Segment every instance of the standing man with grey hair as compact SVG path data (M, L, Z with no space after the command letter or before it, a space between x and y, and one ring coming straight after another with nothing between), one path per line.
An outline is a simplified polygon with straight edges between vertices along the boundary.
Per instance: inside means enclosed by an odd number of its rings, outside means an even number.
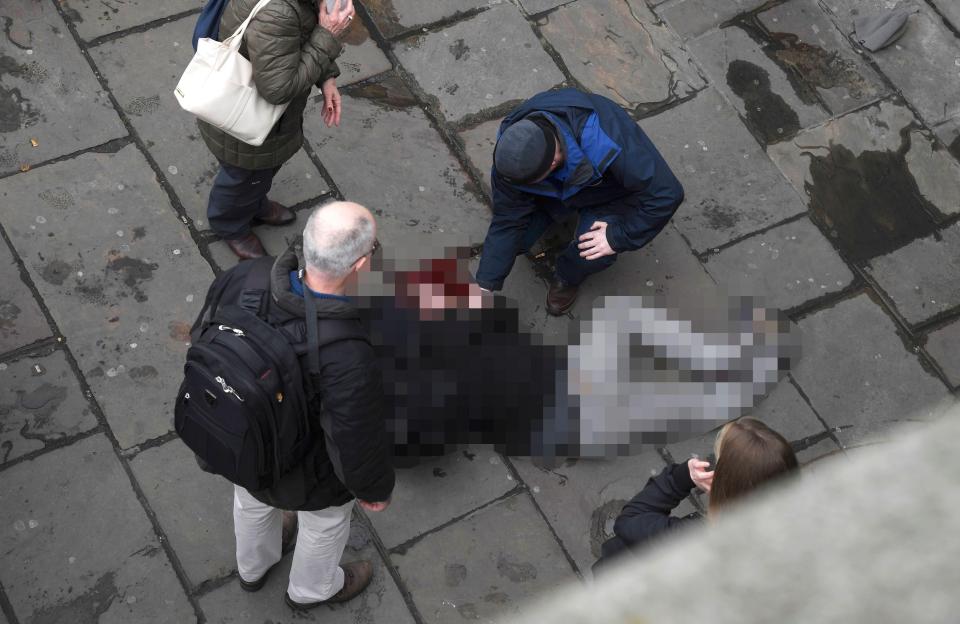
M315 210L307 220L301 249L296 243L280 257L244 262L219 276L211 288L195 329L216 314L220 306L252 297L255 272L264 272L270 295L262 298L258 315L279 330L294 345L308 345L308 322L317 324L319 353L304 353L302 371L318 370L311 380L315 394L309 394L311 426L315 442L300 464L287 472L269 489L254 492L235 485L234 512L237 564L242 589L253 592L259 590L285 550L281 537L281 509L298 511L299 528L285 601L293 610L308 610L319 605L346 601L360 593L371 581L373 570L369 560L339 565L348 538L354 498L366 511L379 512L388 507L395 481L384 426L382 379L365 329L361 324L358 311L345 292L378 248L375 219L367 209L355 203L333 202ZM314 312L315 317L307 319L307 310Z

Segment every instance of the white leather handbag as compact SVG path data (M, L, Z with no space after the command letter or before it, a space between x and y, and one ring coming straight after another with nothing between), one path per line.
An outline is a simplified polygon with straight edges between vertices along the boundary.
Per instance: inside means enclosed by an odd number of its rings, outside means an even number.
M239 50L245 30L258 11L268 4L271 0L260 0L246 19L232 35L221 42L208 38L199 39L196 53L184 72L175 90L175 96L183 109L245 143L255 146L261 145L286 109L287 104L274 105L268 102L259 95L254 82L252 64L240 54Z

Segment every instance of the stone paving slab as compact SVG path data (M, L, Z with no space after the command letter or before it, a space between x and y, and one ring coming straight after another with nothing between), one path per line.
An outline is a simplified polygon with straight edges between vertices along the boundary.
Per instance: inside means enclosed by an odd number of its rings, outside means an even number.
M960 386L960 322L955 321L949 325L930 333L927 337L926 350L941 366L951 384L955 387Z
M262 589L254 594L243 591L236 580L201 597L199 602L208 622L212 624L231 624L245 622L269 622L273 624L289 624L305 622L321 622L325 624L371 624L375 623L410 624L414 622L399 590L375 549L369 531L354 518L349 541L343 557L344 562L366 559L373 562L374 576L369 587L359 596L346 603L319 608L305 612L293 612L283 601L288 582L292 556L286 556L277 566Z
M70 35L65 24L51 2L28 2L15 0L0 5L0 23L4 24L5 37L0 38L0 175L126 136L126 131Z
M926 122L935 125L960 114L960 67L954 63L960 56L960 40L947 28L942 19L923 0L901 0L896 7L918 10L910 17L907 30L895 44L870 55L880 69L898 88ZM830 0L824 4L835 14L837 24L845 34L852 36L855 17L879 14L895 6L888 0Z
M682 0L671 4L666 4L658 10L660 14L679 35L684 38L697 37L742 13L754 10L765 4L766 0Z
M641 127L649 136L684 186L686 198L674 218L674 222L696 251L703 252L806 211L796 193L776 169L738 118L735 111L711 88L697 95L695 99L642 122Z
M491 177L493 162L493 153L496 145L497 133L502 120L498 119L485 122L471 129L463 131L460 134L467 157L480 174L483 182L483 190L488 198L492 198Z
M813 217L833 239L834 244L852 260L859 261L892 251L916 238L931 234L939 217L960 211L960 166L923 131L917 129L917 121L908 109L893 102L883 102L833 120L801 133L791 140L769 147L769 154L798 191L806 197Z
M187 213L199 230L207 229L206 208L211 186L219 165L200 137L194 117L181 109L174 96L172 90L193 54L190 41L196 17L190 16L141 33L136 33L94 48L91 53L118 101L182 203ZM302 149L281 169L274 181L270 197L286 205L294 205L327 193L329 189L319 172Z
M816 94L834 116L855 109L888 92L877 73L868 65L862 56L854 52L850 44L833 25L817 0L798 0L775 6L758 14L757 18L767 29L773 44L772 56L777 62L800 76L805 87Z
M960 304L960 224L956 224L930 237L919 239L890 254L873 259L867 269L893 300L898 310L910 324L917 324Z
M467 116L508 102L523 100L563 82L564 77L551 58L542 48L530 25L513 4L503 3L470 19L436 32L421 34L397 43L394 53L427 94L436 98L446 119L455 122Z
M492 621L507 614L515 614L527 600L576 577L568 562L526 494L519 494L484 509L416 543L404 555L396 554L392 558L426 623L450 623L474 620Z
M0 465L27 453L41 449L52 442L93 429L98 424L62 351L27 356L0 364L0 449Z
M647 479L659 473L666 464L654 448L650 447L635 456L612 459L571 459L555 468L547 469L537 467L528 459L512 459L514 465L564 546L576 563L581 573L587 576L593 563L600 557L600 545L612 535L612 522L627 502L642 489Z
M960 116L942 124L933 129L934 131L956 160L960 161Z
M595 0L591 2L577 2L566 5L542 18L539 23L542 34L560 55L575 79L588 90L606 96L624 107L647 109L689 96L706 86L705 80L675 34L660 22L642 0Z
M139 453L129 464L149 504L175 552L192 586L195 587L208 580L226 576L236 569L232 510L233 506L233 485L221 477L204 472L198 467L194 455L185 444L175 439L165 444Z
M3 471L4 490L0 494L0 549L4 554L4 565L0 566L0 580L20 622L149 622L177 624L195 621L194 614L143 510L106 436L98 435Z
M960 30L960 4L959 4L953 0L932 0L933 5L949 20L951 21L954 28Z
M361 19L354 19L341 40L343 47L343 54L336 60L342 74L337 79L338 88L367 79L385 71L392 69L392 65L376 43L371 37L368 29Z
M483 241L490 212L477 198L476 189L437 132L396 77L391 75L383 81L366 85L343 96L343 111L350 111L349 118L345 113L340 128L328 129L321 123L317 103L312 101L307 110L305 129L308 139L344 196L370 208L378 218L380 240L387 246L400 239L398 232L407 231L424 241L437 237L456 238L466 243Z
M500 456L486 446L457 451L445 457L429 460L414 468L397 470L397 481L389 513L369 514L370 520L386 547L393 548L480 507L507 493L517 485Z
M839 427L838 438L847 447L870 441L899 421L926 420L935 406L949 395L941 381L923 369L916 355L907 350L896 333L896 326L868 296L862 295L801 320L799 324L804 341L802 358L793 374L821 418L832 427Z
M199 9L204 5L204 0L165 0L161 2L150 0L61 0L61 4L67 17L74 25L80 37L88 41L101 36L124 30L187 11ZM197 20L197 15L193 15L188 18L194 25Z
M24 346L53 335L39 306L28 287L22 280L19 269L7 245L0 245L0 284L3 284L3 291L0 295L0 354Z
M132 144L114 153L92 153L0 181L0 215L14 246L26 264L32 278L62 332L121 446L125 448L171 431L172 409L191 325L213 276L184 225L178 220L146 162ZM43 197L61 197L53 203Z
M854 275L818 229L806 217L753 236L706 258L706 270L721 284L735 292L764 297L765 305L785 309L797 306L803 303L844 289L854 281Z
M726 94L757 139L766 144L779 142L794 134L801 128L813 125L826 119L829 115L816 101L802 100L792 85L786 72L765 54L747 32L732 26L714 32L688 44L716 87Z
M385 37L393 37L415 27L430 24L452 18L465 12L499 4L499 0L436 0L429 2L418 0L366 0L363 4L373 19L377 27Z
M519 0L519 4L528 14L532 15L539 14L572 2L576 0Z
M768 396L762 399L758 406L747 415L757 418L782 435L796 447L804 447L797 451L798 460L803 464L814 461L823 456L839 450L835 442L827 435L825 427L789 380L785 377ZM666 449L675 462L685 461L694 455L704 459L712 456L716 436L719 432L719 428L702 436L666 446Z

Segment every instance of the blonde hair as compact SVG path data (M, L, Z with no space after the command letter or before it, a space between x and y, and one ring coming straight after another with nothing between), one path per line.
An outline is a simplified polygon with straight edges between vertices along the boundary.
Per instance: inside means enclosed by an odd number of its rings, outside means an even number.
M797 458L789 443L784 437L756 418L744 417L728 423L722 428L715 441L716 466L710 493L709 512L713 513L767 482L796 471L798 467Z

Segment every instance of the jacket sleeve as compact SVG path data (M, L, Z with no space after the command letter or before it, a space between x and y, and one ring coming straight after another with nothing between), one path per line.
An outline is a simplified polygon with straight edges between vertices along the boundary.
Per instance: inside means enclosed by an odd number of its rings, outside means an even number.
M608 225L607 234L608 241L613 249L618 252L639 249L651 241L667 224L683 200L684 194L682 186L649 138L633 121L629 119L629 127L624 130L618 140L623 150L610 166L608 172L619 184L632 193L636 211L634 218L624 218Z
M349 491L358 499L369 502L382 502L388 500L394 487L395 480L385 433L382 380L372 349L368 344L353 340L344 340L324 347L324 364L321 368L321 386L323 390L321 420L327 444L327 450L338 476Z
M483 250L476 276L476 282L483 288L493 291L502 289L504 281L512 269L532 213L536 208L535 199L528 194L513 188L502 180L494 170L491 177L491 183L493 195L493 217L483 245Z
M670 513L688 496L695 486L690 478L687 463L669 465L658 475L649 479L642 491L626 504L614 524L614 534L628 546L632 547L658 534L691 521L686 518L671 517Z
M301 47L300 40L300 23L296 12L283 2L270 2L253 18L245 34L248 56L253 66L253 73L258 93L271 104L281 104L289 102L333 71L335 60L342 50L341 45L329 31L317 25L308 40Z

